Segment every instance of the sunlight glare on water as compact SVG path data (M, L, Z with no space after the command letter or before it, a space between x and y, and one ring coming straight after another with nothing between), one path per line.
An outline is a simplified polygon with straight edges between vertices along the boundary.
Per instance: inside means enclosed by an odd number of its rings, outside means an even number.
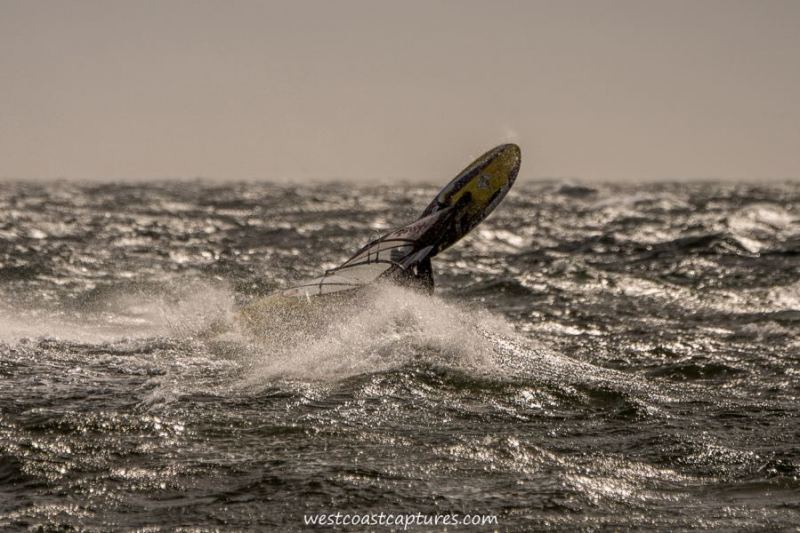
M585 186L547 182L518 186L484 225L433 261L438 288L432 297L392 285L373 286L356 297L264 310L254 322L243 321L242 311L279 288L341 262L373 236L414 219L437 189L425 186L340 188L335 185L212 184L82 185L53 184L0 184L0 526L11 529L61 528L171 530L180 528L301 529L303 512L497 513L501 530L666 528L787 529L800 522L796 495L800 487L799 427L800 197L799 185L662 184Z

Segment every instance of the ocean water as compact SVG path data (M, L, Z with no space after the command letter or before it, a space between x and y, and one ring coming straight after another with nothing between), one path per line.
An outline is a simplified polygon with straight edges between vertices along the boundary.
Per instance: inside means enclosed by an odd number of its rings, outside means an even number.
M258 328L242 328L236 309L265 294L340 263L371 238L414 219L438 190L433 186L390 186L160 183L130 185L55 183L0 184L0 527L11 530L323 530L305 523L316 514L494 516L493 526L450 525L446 531L512 531L626 529L797 529L800 518L800 184L723 184L589 185L521 182L483 225L434 261L437 289L433 297L395 286L376 286L355 300L331 304L319 313L268 312ZM376 525L336 530L404 530ZM411 525L406 530L444 530L442 526Z

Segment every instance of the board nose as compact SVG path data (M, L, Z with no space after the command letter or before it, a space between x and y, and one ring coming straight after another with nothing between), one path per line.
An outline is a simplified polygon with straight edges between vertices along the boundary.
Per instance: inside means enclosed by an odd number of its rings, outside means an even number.
M520 147L516 144L512 143L508 143L499 146L496 148L503 152L508 156L516 158L521 160L521 151Z
M500 162L505 169L506 177L509 187L513 184L516 179L521 163L521 148L516 144L512 143L508 143L494 147L492 156L488 160L489 162L494 161Z
M497 152L497 156L502 157L507 160L511 162L518 167L521 160L521 149L517 144L511 143L501 145L496 148Z

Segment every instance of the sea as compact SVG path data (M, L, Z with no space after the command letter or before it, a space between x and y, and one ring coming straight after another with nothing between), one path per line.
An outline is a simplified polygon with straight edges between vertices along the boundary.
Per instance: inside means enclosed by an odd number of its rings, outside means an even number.
M435 294L381 283L316 312L266 307L257 327L244 325L238 310L279 289L337 266L369 240L416 219L438 190L438 185L174 181L135 183L26 182L0 184L0 529L11 531L418 531L797 530L800 526L800 182L586 184L575 181L526 181L523 176L498 209L469 235L434 259Z

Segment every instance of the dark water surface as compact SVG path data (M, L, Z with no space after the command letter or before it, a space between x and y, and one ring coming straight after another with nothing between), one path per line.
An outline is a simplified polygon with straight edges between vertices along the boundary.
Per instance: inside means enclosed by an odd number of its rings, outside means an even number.
M497 515L499 530L648 528L787 529L800 525L800 184L763 186L709 184L587 187L552 183L519 184L491 218L434 262L438 288L433 298L396 287L377 287L361 298L300 321L276 309L256 332L240 328L235 309L252 299L341 262L371 237L416 218L438 188L176 183L138 185L0 184L0 528L256 530L303 530L303 513L463 513ZM487 530L459 525L449 531Z

